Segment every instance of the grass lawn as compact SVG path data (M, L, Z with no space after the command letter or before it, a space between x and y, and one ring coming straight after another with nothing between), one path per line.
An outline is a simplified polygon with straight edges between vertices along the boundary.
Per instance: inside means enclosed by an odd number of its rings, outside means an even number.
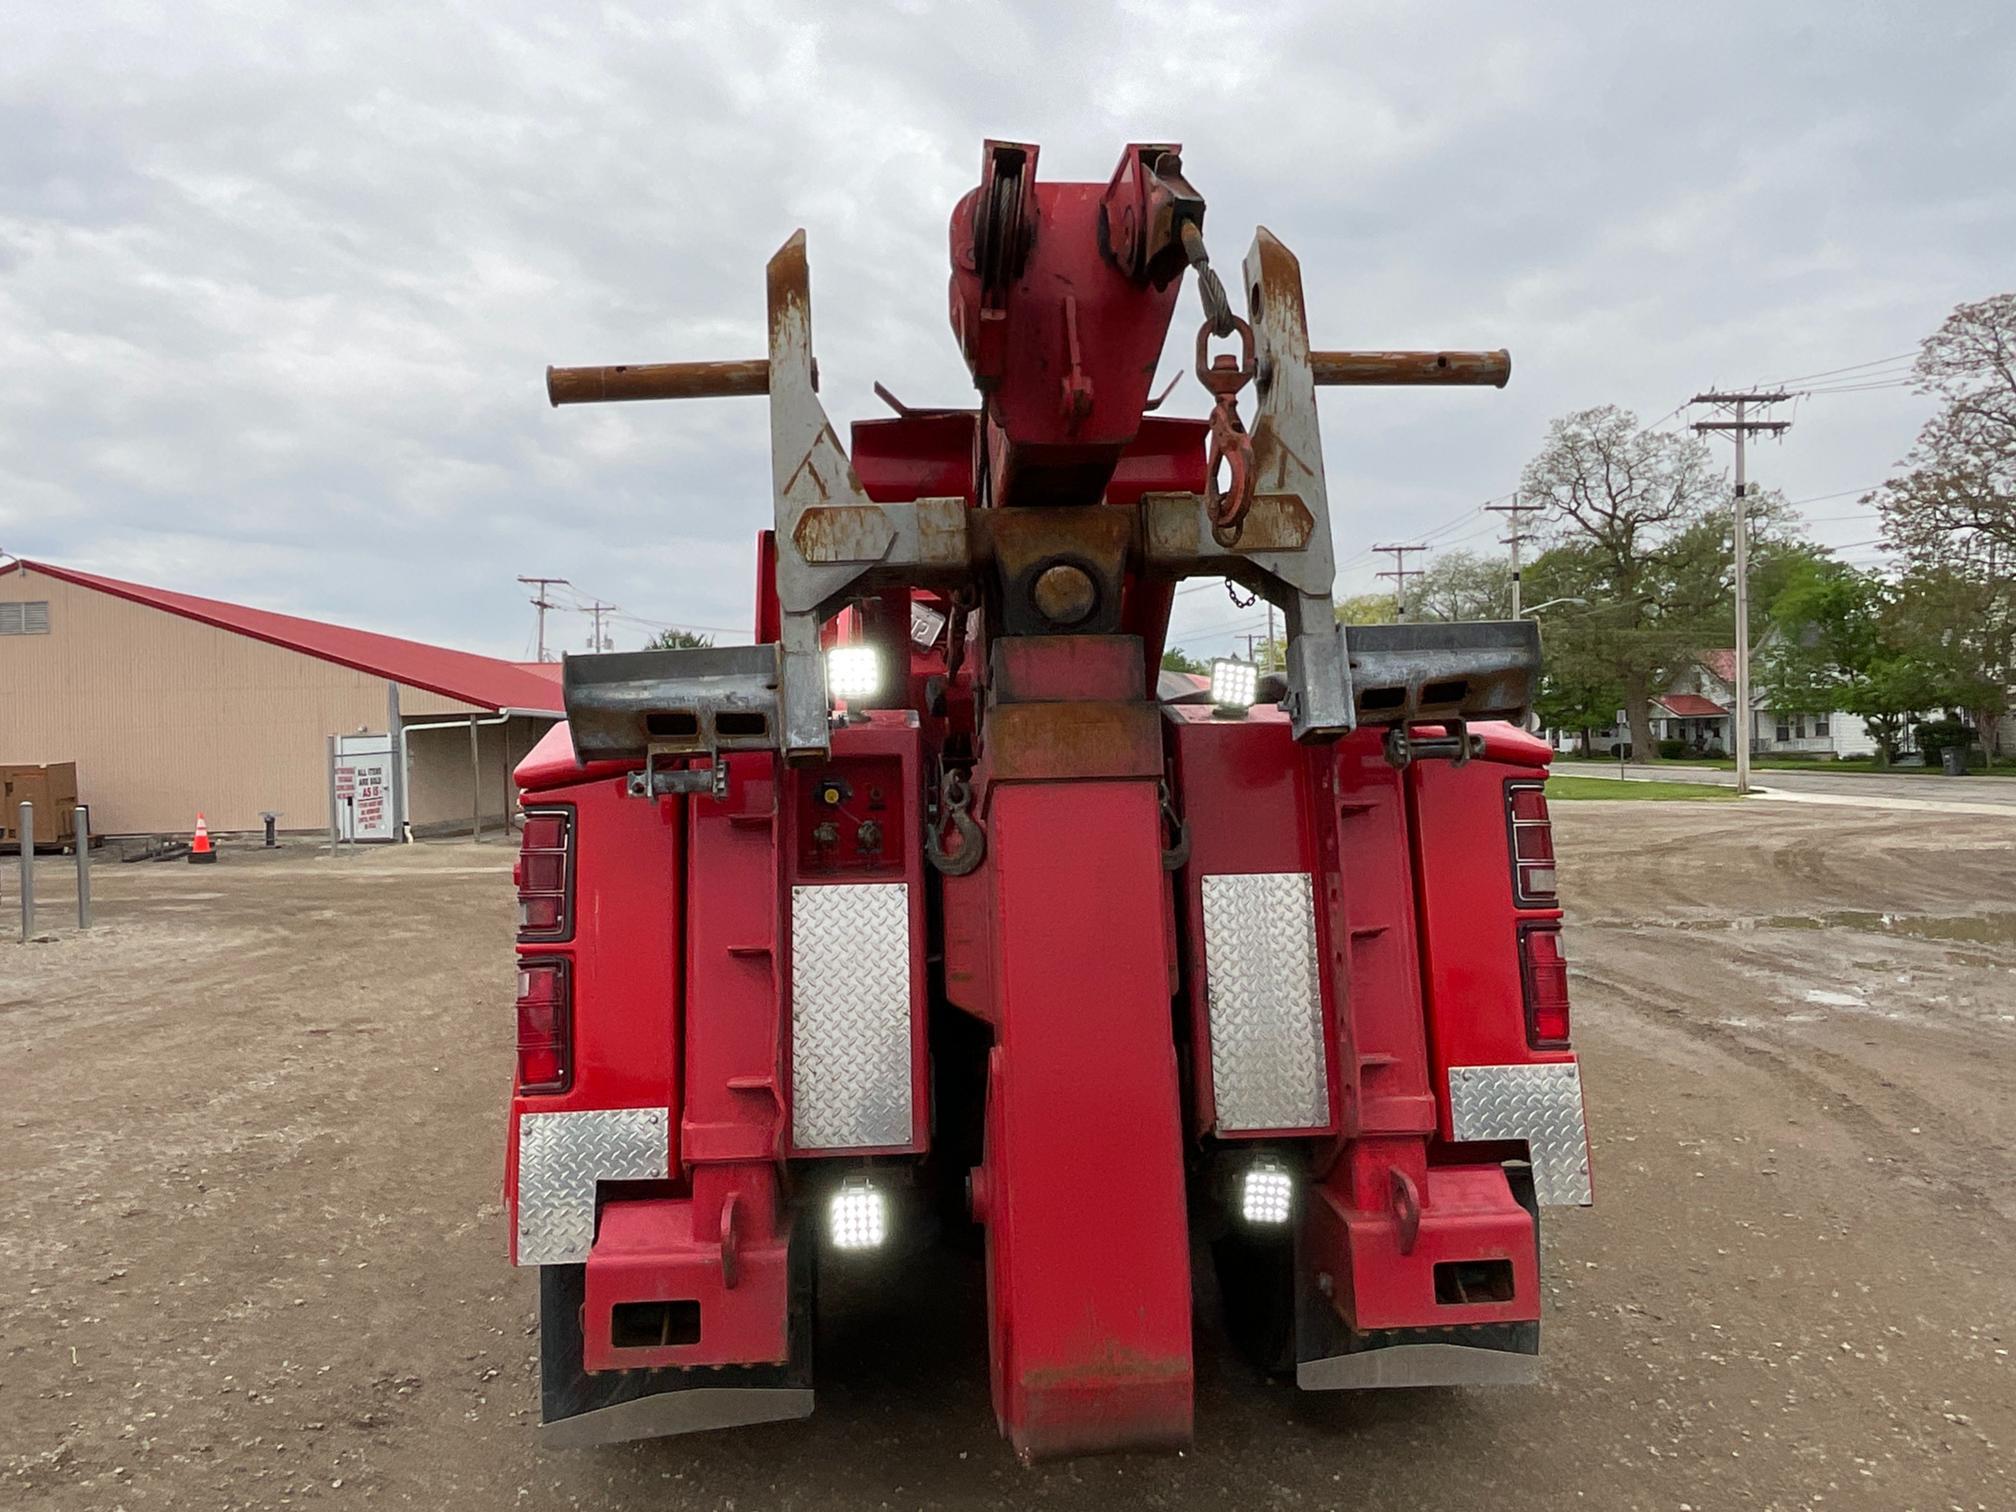
M1753 771L1780 771L1824 774L1903 776L1943 776L1940 765L1878 767L1870 756L1818 760L1765 756L1756 756L1752 761ZM1734 758L1690 758L1662 758L1663 764L1734 771ZM1970 768L1970 775L2003 778L2016 777L2016 769L2004 762L1993 769L1987 769L1978 759ZM1616 766L1614 758L1586 759L1564 754L1557 759L1556 765Z
M1733 788L1703 783L1604 779L1561 775L1557 772L1547 781L1546 792L1549 800L1626 800L1736 801L1742 798Z

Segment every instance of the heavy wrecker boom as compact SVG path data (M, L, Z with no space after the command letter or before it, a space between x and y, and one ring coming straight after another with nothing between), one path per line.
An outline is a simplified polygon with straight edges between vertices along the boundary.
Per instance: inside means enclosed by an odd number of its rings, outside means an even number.
M951 222L951 322L981 402L857 424L845 448L818 398L804 234L768 264L769 353L746 361L548 369L551 402L768 395L775 522L760 548L756 645L569 658L563 671L569 723L525 762L519 1061L506 1179L515 1261L542 1266L542 1381L547 1431L577 1442L796 1416L812 1409L812 1262L858 1263L933 1197L945 1222L985 1226L995 1412L1024 1455L1185 1443L1191 1430L1191 1240L1212 1243L1228 1318L1258 1361L1312 1388L1530 1379L1538 1350L1537 1201L1588 1201L1588 1166L1559 939L1541 743L1520 732L1539 662L1532 623L1338 627L1316 388L1334 384L1505 384L1506 353L1312 351L1297 260L1263 229L1244 259L1239 317L1204 251L1204 207L1171 144L1130 145L1108 183L1039 182L1036 146L992 141ZM1284 611L1287 654L1278 676L1228 660L1207 689L1157 677L1176 584L1224 576ZM1214 402L1208 421L1154 415L1153 374L1187 272L1203 295L1195 372Z

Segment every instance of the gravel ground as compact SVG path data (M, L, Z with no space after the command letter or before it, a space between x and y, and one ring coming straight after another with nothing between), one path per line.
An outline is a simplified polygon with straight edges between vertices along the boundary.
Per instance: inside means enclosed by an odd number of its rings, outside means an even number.
M2016 1237L2016 822L1816 806L1586 803L1558 810L1600 1205L1546 1219L1547 1380L1536 1389L1308 1396L1251 1379L1202 1321L1196 1445L1185 1457L1124 1456L1021 1469L995 1435L987 1400L982 1283L972 1263L928 1249L891 1257L887 1285L833 1284L822 1296L818 1412L811 1422L597 1451L543 1452L533 1438L532 1278L505 1267L499 1187L511 976L506 850L447 844L338 860L231 850L219 866L103 865L97 875L101 930L0 949L0 1021L12 1058L0 1124L0 1500L7 1509L279 1506L896 1508L966 1505L1349 1508L2005 1508L2016 1505L2012 1242ZM68 874L50 861L40 887L52 927Z

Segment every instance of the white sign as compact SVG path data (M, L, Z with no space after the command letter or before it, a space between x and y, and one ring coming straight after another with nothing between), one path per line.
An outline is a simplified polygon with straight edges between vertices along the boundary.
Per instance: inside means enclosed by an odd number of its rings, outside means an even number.
M394 748L385 734L338 736L334 778L338 838L350 841L391 841L396 839L392 797Z
M928 650L935 645L947 622L945 615L914 599L911 606L911 640L920 649Z

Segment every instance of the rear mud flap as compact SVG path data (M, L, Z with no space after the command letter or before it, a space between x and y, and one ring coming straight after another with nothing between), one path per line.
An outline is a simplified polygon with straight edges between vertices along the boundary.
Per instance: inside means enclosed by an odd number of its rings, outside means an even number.
M582 1308L585 1296L585 1265L549 1265L540 1268L540 1342L541 1442L558 1447L582 1447L809 1417L815 1404L812 1383L813 1286L811 1244L793 1245L789 1361L780 1365L590 1372L583 1370Z
M1306 1391L1486 1385L1524 1385L1538 1382L1541 1371L1538 1321L1441 1328L1413 1328L1358 1332L1346 1326L1329 1299L1312 1285L1303 1286L1298 1297L1295 1331L1297 1387Z
M1517 1324L1469 1330L1396 1330L1387 1335L1358 1335L1353 1340L1356 1347L1334 1355L1297 1362L1295 1383L1304 1391L1494 1385L1531 1385L1541 1378L1541 1364L1537 1351L1537 1324ZM1443 1336L1448 1332L1492 1337L1457 1343ZM1534 1335L1527 1348L1517 1336L1525 1330Z

